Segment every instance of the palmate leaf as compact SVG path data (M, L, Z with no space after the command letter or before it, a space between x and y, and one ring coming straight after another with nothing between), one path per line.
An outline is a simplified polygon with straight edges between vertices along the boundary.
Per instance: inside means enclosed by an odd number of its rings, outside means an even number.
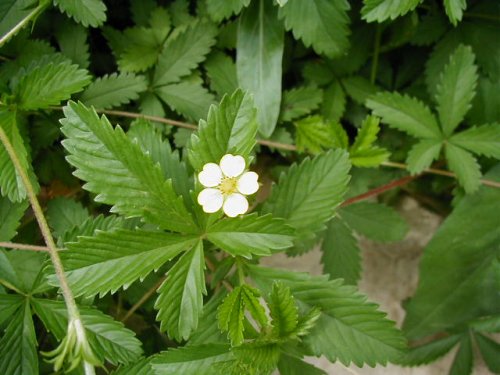
M215 44L215 38L217 34L217 28L212 23L205 21L196 21L187 26L176 29L169 37L159 57L154 76L153 83L154 87L158 87L179 81L181 77L188 75L199 63L203 61L213 45Z
M36 66L25 73L20 79L13 91L19 107L25 110L30 110L46 108L52 105L57 105L63 100L69 99L72 94L81 91L90 81L90 77L85 69L80 69L66 60L61 62L50 62Z
M206 345L199 345L183 347L162 352L153 359L152 364L155 374L162 375L176 375L180 374L187 375L197 375L201 374L212 375L221 374L211 366L215 363L229 360L235 358L231 352L229 344L221 344L214 343Z
M137 279L144 279L148 274L176 256L180 253L192 247L195 239L176 234L135 230L118 229L108 232L99 232L93 237L80 237L77 242L67 244L68 250L60 252L68 280L74 294L90 296L97 294L104 295L109 292L113 293L122 287L126 288ZM58 279L52 274L49 279L52 284L58 286Z
M346 93L356 102L360 104L364 104L367 99L371 97L375 94L380 90L376 85L372 83L367 79L363 77L358 75L359 76L352 76L346 77L341 79L341 83L344 88Z
M422 0L364 0L364 5L361 11L362 18L368 22L372 22L376 21L380 23L388 19L394 20L394 19L407 13L415 9Z
M102 0L54 0L54 2L59 8L63 12L86 27L90 26L93 27L97 27L103 24L106 19L106 6Z
M192 332L198 327L198 320L202 312L203 306L203 294L206 294L205 279L204 273L205 265L203 244L200 240L193 248L186 251L168 272L166 281L158 288L159 295L154 307L159 310L156 318L161 322L161 330L166 330L169 336L178 341L187 340Z
M83 186L87 190L98 194L95 199L100 202L113 205L111 211L119 213L128 217L143 217L148 221L165 229L183 232L195 232L195 225L190 215L183 204L182 197L177 196L172 186L172 180L165 180L159 167L154 164L151 158L145 155L139 146L131 141L119 126L114 129L104 115L100 119L95 111L87 108L82 104L71 102L64 108L65 118L60 121L63 125L62 130L67 139L63 141L63 145L70 154L66 159L77 168L74 175L88 182Z
M282 71L282 61L284 46L284 30L282 24L277 18L277 9L270 1L262 0L251 1L250 6L243 11L239 21L237 39L237 53L236 58L237 74L239 86L253 94L258 112L259 130L262 135L267 138L271 136L275 128L280 111Z
M44 286L44 283L40 281L40 274L42 270L43 264L46 259L45 255L38 252L16 251L5 251L0 248L0 284L4 285L8 288L15 291L20 294L25 294L34 293Z
M152 372L151 357L147 358L144 358L133 364L128 366L121 367L117 370L110 373L113 375L150 375Z
M474 96L478 78L477 67L474 63L475 56L471 48L467 46L460 45L452 54L448 63L441 74L436 90L436 96L437 108L443 132L447 136L451 134L464 118L471 106L471 103Z
M76 226L82 225L90 216L88 210L81 203L69 198L63 197L58 197L48 202L46 214L49 225L52 230L55 237L61 237Z
M302 359L284 354L282 354L279 361L278 366L279 371L281 375L326 375L326 372L302 360Z
M325 276L313 277L304 273L297 273L284 270L258 267L253 265L248 267L250 275L261 290L269 290L273 282L278 281L289 287L292 294L301 306L312 308L316 307L320 309L321 315L309 334L302 339L314 355L324 355L332 362L338 360L347 366L352 362L358 366L365 364L373 366L378 363L384 364L399 358L405 346L405 340L401 332L394 327L394 322L385 318L385 314L379 311L377 305L366 301L366 297L362 295L352 286L343 285L341 280L328 281Z
M456 354L449 373L451 375L468 375L472 373L473 361L474 354L470 335L468 334L462 336L459 349Z
M24 296L17 294L6 294L0 293L0 325L5 321L10 318L13 314L17 312L23 304L24 300Z
M124 30L123 35L112 29L107 29L111 45L117 56L117 64L121 72L142 72L153 66L157 62L161 47L161 41L157 40L154 30L144 27L132 27Z
M71 21L69 21L61 24L56 33L57 40L62 54L69 58L73 62L77 64L82 68L88 68L90 61L89 45L87 41L88 35L88 31L85 27L78 25Z
M293 245L293 229L285 224L285 220L274 218L270 215L257 216L257 213L236 218L226 218L208 227L206 231L207 235L207 239L225 251L234 256L242 256L250 259L253 255L262 256L271 255L272 251L277 251L285 249Z
M406 307L407 315L403 326L408 337L413 340L445 330L483 316L496 315L500 310L500 301L496 298L498 271L498 256L500 252L500 228L498 224L498 213L500 209L500 190L482 186L477 193L463 198L444 222L425 249L420 265L420 281L416 292ZM500 180L500 167L498 166L485 176L489 179L496 181Z
M461 335L452 335L447 337L433 341L429 343L416 347L410 349L401 360L400 363L405 366L420 366L432 362L448 353L452 348L458 344L461 339Z
M226 336L222 334L218 327L218 325L213 322L217 322L217 309L227 295L225 290L222 289L217 292L212 297L203 307L202 314L199 319L199 323L197 328L191 335L189 340L186 345L193 346L211 343L227 343Z
M484 361L490 370L494 373L500 373L500 344L497 342L481 334L476 334L475 337L477 343Z
M467 193L473 193L478 189L481 183L480 181L481 173L480 166L474 156L470 153L459 147L453 145L452 143L448 142L445 146L445 155L450 169L455 173L460 184Z
M248 6L251 0L207 0L207 11L210 16L215 22L219 22L225 19L230 17L231 15L240 13L243 8Z
M305 86L301 87L298 87L284 92L283 95L281 104L280 121L290 121L308 114L313 110L317 109L322 100L323 95L322 90L314 86Z
M291 294L290 288L287 287L281 283L277 282L273 284L273 286L269 298L269 309L272 320L273 332L276 337L285 337L295 331L298 323L298 309L294 298Z
M209 56L204 64L204 69L205 67L208 76L211 89L217 93L221 97L228 93L233 93L238 87L236 68L236 65L231 57L221 52L215 52Z
M98 78L88 86L82 94L79 99L88 106L94 106L95 108L104 109L115 107L129 102L138 98L140 93L146 90L147 86L147 82L143 76L139 76L129 73L115 73Z
M124 327L122 323L115 320L111 317L94 308L89 307L79 306L80 316L88 339L93 352L102 363L105 360L115 365L132 363L140 357L142 353L141 342L137 339L132 331ZM68 315L64 302L38 298L32 299L33 309L48 331L49 331L60 341L66 334L68 323Z
M412 147L413 148L409 151L407 159L408 169L412 174L417 174L421 172L430 166L434 160L435 160L439 157L442 147L442 140L438 139L423 139Z
M226 154L231 153L245 157L248 161L249 156L255 144L255 137L257 133L258 126L256 120L256 110L251 95L238 90L231 95L224 96L221 102L218 106L212 106L209 111L207 121L200 120L198 132L192 135L188 155L191 164L196 171L201 171L203 165L209 162L219 163L220 159Z
M109 215L105 216L101 214L96 217L89 216L81 225L75 226L63 233L61 237L58 238L58 246L64 247L66 242L76 242L79 236L93 236L98 231L111 231L111 230L125 227L126 219L115 215Z
M267 213L271 213L275 216L285 218L290 225L296 229L297 244L300 248L300 242L309 240L315 237L315 234L324 229L324 224L334 216L335 210L342 201L345 193L349 175L350 165L347 152L340 150L336 150L319 155L312 159L307 158L299 165L293 165L286 174L282 174L278 185L274 187L271 195L262 210Z
M467 4L466 0L444 0L444 5L445 11L453 25L456 26L458 22L462 20L464 10L466 9L467 5Z
M387 160L390 154L387 150L374 145L374 143L380 130L379 122L379 118L372 116L367 116L363 122L357 134L354 142L349 150L351 162L354 166L365 167L372 167L380 165L383 161Z
M407 133L412 136L420 138L441 138L441 133L435 117L427 106L418 100L401 94L384 92L386 93L380 93L368 99L366 103L367 107L371 109L376 116L381 117L383 122L394 128Z
M0 241L10 241L17 233L16 231L20 223L21 218L23 217L24 213L28 206L28 201L14 203L5 197L0 197Z
M301 39L307 47L312 46L316 53L325 55L330 58L338 56L345 52L349 45L349 30L348 25L350 20L347 13L350 8L349 2L344 0L333 2L326 0L311 0L306 2L300 1L290 1L280 8L279 15L285 22L285 26L287 30L292 30L293 34L296 39Z
M453 145L461 147L476 154L500 159L500 123L492 123L494 124L482 125L478 127L475 126L456 134L452 135L449 140Z
M335 134L337 125L329 121L325 121L320 115L313 115L294 122L296 129L296 144L299 151L304 151L306 150L314 154L320 153L321 151L337 146Z
M38 374L38 367L37 342L29 302L26 300L21 308L10 321L0 342L0 373L5 374L17 375L32 374Z

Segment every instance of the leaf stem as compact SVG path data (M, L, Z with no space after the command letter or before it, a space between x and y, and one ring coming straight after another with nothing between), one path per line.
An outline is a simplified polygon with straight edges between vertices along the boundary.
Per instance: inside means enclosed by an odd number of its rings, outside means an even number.
M382 30L380 24L376 24L376 30L374 44L374 50L370 76L370 81L373 85L375 82L378 69L378 65L380 52L381 36Z
M67 281L59 254L46 219L35 192L34 188L15 151L5 131L0 126L0 141L4 146L14 166L24 185L32 208L48 250L57 277L59 281L62 292L66 305L68 313L69 321L74 323L79 334L79 341L87 342L85 331L81 321L79 311L72 292ZM85 375L95 375L94 367L84 361Z
M5 43L18 32L30 21L35 18L50 4L49 1L41 1L28 15L16 24L16 25L0 38L0 47Z

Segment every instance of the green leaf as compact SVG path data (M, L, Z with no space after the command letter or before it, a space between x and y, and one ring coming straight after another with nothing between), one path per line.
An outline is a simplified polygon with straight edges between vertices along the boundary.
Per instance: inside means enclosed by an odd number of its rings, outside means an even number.
M451 135L454 130L460 123L464 119L465 115L471 107L471 102L474 97L478 78L477 67L474 63L475 56L471 48L467 46L460 45L453 53L450 57L449 62L445 67L441 74L436 90L436 96L437 108L444 135Z
M115 107L128 103L132 100L138 99L140 93L147 89L147 84L144 76L139 76L129 73L115 73L98 78L88 86L82 94L80 100L88 106L94 106L95 108L104 109Z
M468 335L463 336L460 345L459 349L455 356L452 366L449 373L451 375L468 375L472 373L473 361L473 352L471 340L469 333Z
M458 22L462 20L464 10L466 9L467 5L466 0L444 0L444 5L445 11L449 18L451 23L455 26L456 26Z
M199 319L199 323L197 328L191 335L187 345L193 346L210 343L226 343L227 341L226 337L222 335L221 331L219 330L218 325L213 322L217 322L217 309L227 294L225 290L222 289L215 293L203 307L202 314Z
M452 143L448 142L445 147L445 154L450 170L455 173L460 184L467 193L473 193L479 188L480 184L481 172L480 167L475 157L470 153L459 147L454 146Z
M134 332L124 327L122 323L115 320L111 317L94 308L89 307L79 306L80 315L88 339L93 352L101 362L107 361L114 365L120 364L128 364L138 360L142 353L141 343L135 336ZM65 304L61 301L55 301L46 299L36 298L32 300L33 309L48 330L60 341L65 335L68 324L68 316Z
M292 165L286 174L282 174L278 185L274 187L271 195L263 208L263 212L269 212L275 216L287 219L287 223L296 228L296 235L299 240L306 240L314 238L316 234L325 228L324 224L334 216L335 210L343 200L349 178L348 174L350 167L347 153L342 150L336 150L319 155L312 159L307 158L299 165Z
M48 202L46 214L49 225L50 226L55 237L62 237L67 232L73 229L74 227L82 225L90 216L88 211L81 203L69 198L59 197Z
M327 0L310 0L305 2L297 1L289 1L279 9L279 17L284 19L286 30L292 30L295 39L301 39L307 47L312 47L316 53L325 55L330 58L339 56L345 52L349 46L349 29L348 25L350 20L347 13L350 8L349 2L345 0L337 1L334 3Z
M30 110L47 108L52 105L58 105L61 101L69 99L71 95L82 90L90 81L90 77L85 69L79 69L78 65L73 65L66 60L61 62L51 62L36 66L21 76L19 82L13 90L19 107L25 110Z
M158 60L153 81L154 86L157 87L177 82L184 76L188 75L199 63L203 61L213 45L215 44L215 38L217 34L217 29L212 23L204 21L196 21L187 26L175 30L169 37Z
M215 363L225 361L232 358L229 345L212 343L213 344L182 347L163 352L156 356L152 362L152 366L156 374L167 375L200 375L198 374L215 375L219 373L211 366Z
M438 158L440 154L442 146L442 141L439 139L423 139L412 147L413 148L409 151L407 159L408 169L412 174L418 174L430 166L434 160Z
M210 16L215 22L219 22L223 20L228 18L234 14L239 14L243 8L248 6L251 0L207 0L206 3L207 11Z
M254 97L261 134L266 138L271 136L275 128L280 111L283 49L284 49L284 32L282 24L277 18L277 10L269 0L257 0L252 2L248 8L244 10L240 17L238 29L236 62L238 82L240 87L251 92Z
M272 290L269 297L269 309L272 320L273 332L276 337L286 337L295 331L298 323L298 309L295 300L292 295L290 289L281 283L277 282L273 283Z
M325 149L331 148L335 146L336 141L334 133L335 133L335 124L324 120L320 115L313 115L294 122L296 129L296 144L299 151L308 151L315 154L319 153Z
M492 123L494 124L482 125L478 127L475 126L459 133L453 135L449 140L453 144L479 155L484 155L488 157L493 157L500 160L500 123Z
M36 1L30 0L5 0L0 3L0 36L3 37L13 30L27 17L39 6Z
M404 15L409 12L414 10L421 2L423 0L364 0L364 5L361 11L362 18L368 22L372 22L376 21L380 23L389 19L393 20L398 17Z
M74 294L90 296L98 293L102 296L109 292L113 293L122 287L126 288L137 279L143 280L150 272L158 270L162 265L193 245L194 239L172 233L152 232L140 230L129 230L119 229L108 232L99 232L93 237L80 237L76 243L67 243L68 251L60 252L68 280ZM58 281L53 274L49 281L54 285L58 285Z
M303 86L284 91L281 104L280 121L290 121L307 115L314 110L317 109L322 100L322 90L314 86Z
M379 311L377 305L366 301L366 297L362 295L352 286L343 285L341 280L328 281L325 276L313 277L307 274L256 266L248 266L249 274L258 286L263 290L268 290L273 282L281 282L290 288L292 294L301 306L312 308L316 307L320 309L321 315L309 334L302 339L310 351L315 355L324 355L332 362L339 361L346 365L352 362L360 367L365 363L372 367L377 363L385 364L389 361L394 361L401 355L401 351L405 348L405 340L400 331L395 328L393 322L385 318L385 314Z
M27 201L16 203L12 202L6 198L0 196L0 241L10 241L17 233L17 229L24 214L28 206L28 202Z
M117 64L120 71L131 72L141 72L147 70L157 62L162 46L162 41L156 38L155 30L144 27L133 27L127 29L121 34L112 35L108 30L108 34L116 39L113 41L112 46L117 56Z
M145 358L140 360L132 365L121 367L117 370L110 373L113 375L150 375L153 371L151 363L151 357Z
M326 375L326 372L302 360L302 359L287 355L282 353L278 364L278 368L281 375Z
M199 318L202 312L203 306L203 294L207 293L205 285L205 278L204 274L205 264L203 244L200 240L193 248L185 252L175 264L167 273L167 278L164 282L158 289L159 295L154 307L159 310L156 318L161 322L161 330L166 330L169 336L178 341L187 340L192 332L197 328Z
M233 93L238 87L237 75L236 70L236 66L232 58L221 52L217 52L210 55L207 59L204 65L210 82L211 89L217 93L221 97L227 94Z
M0 283L20 294L24 294L35 293L39 287L40 281L40 274L43 266L44 260L46 260L45 254L39 252L21 251L5 251L0 249Z
M70 154L66 159L77 168L74 175L88 182L83 186L87 190L98 194L95 199L99 202L114 205L111 211L120 213L128 217L143 217L150 222L163 228L183 232L191 232L195 230L194 222L182 202L182 197L178 197L173 189L171 180L165 180L159 167L147 156L143 153L139 146L131 141L119 126L114 129L104 115L100 119L93 109L88 109L83 105L72 102L63 109L66 117L60 121L63 125L62 131L68 139L63 141L63 145Z
M321 247L322 253L321 261L323 265L323 274L329 274L331 279L343 278L346 284L351 284L355 285L359 281L361 272L361 255L357 240L352 231L342 220L335 218L330 221Z
M420 281L416 292L406 307L407 313L404 327L408 337L413 340L445 330L482 316L497 314L500 310L500 301L496 298L498 271L498 256L500 252L500 228L497 220L500 209L500 190L482 186L476 194L465 196L446 219L425 249L420 265ZM500 166L488 173L487 178L496 181L500 180Z
M384 161L388 159L390 153L386 150L372 144L376 141L380 129L379 124L380 119L373 116L367 116L363 122L356 136L354 143L349 150L351 161L354 166L365 167L372 167L380 165Z
M263 256L271 255L272 251L277 251L285 249L293 245L293 229L285 224L285 220L274 218L270 215L257 216L257 213L236 218L225 218L208 227L206 231L207 239L225 251L234 256L241 256L252 259L252 255Z
M338 80L336 80L324 90L323 101L321 107L321 113L325 119L329 120L333 122L339 122L343 115L345 111L346 103L346 96L344 91Z
M356 102L360 104L364 104L366 100L370 98L379 91L379 88L372 83L367 79L361 76L351 76L351 77L342 78L341 82L347 94Z
M79 23L86 27L90 26L95 27L101 26L106 20L106 6L103 1L99 0L54 0L54 3L58 6L61 11L65 13Z
M381 117L383 122L394 128L402 131L419 138L441 138L441 132L439 128L435 117L427 106L418 100L413 98L396 93L384 92L386 93L380 93L368 99L366 103L367 107L371 109L375 115Z
M345 222L353 229L357 232L371 239L382 242L392 242L402 240L408 231L408 225L398 212L385 204L369 202L360 202L342 208L340 215Z
M500 315L494 315L492 316L482 317L470 323L469 322L469 326L476 331L490 333L495 333L500 332Z
M184 81L184 82L162 86L155 89L155 93L171 108L175 111L188 118L196 121L206 117L210 107L214 102L214 97L210 92L199 83Z
M461 335L452 335L444 338L432 341L429 343L416 347L410 349L401 360L401 364L405 366L419 366L430 363L443 356L451 350L461 339Z
M24 305L10 321L0 342L0 373L12 375L38 374L38 367L37 342L29 303L26 299Z
M0 326L5 321L10 318L13 314L17 312L23 304L24 300L24 297L18 294L6 294L0 293Z
M480 334L475 334L476 343L477 343L484 361L492 373L500 373L500 344L485 336Z
M231 95L225 95L218 106L212 106L209 111L207 121L200 120L198 132L192 135L188 154L191 164L196 171L200 171L206 163L212 162L219 163L220 159L226 154L231 153L245 157L247 161L252 150L255 144L255 138L258 127L256 120L256 112L252 98L250 94L237 90Z
M88 32L86 28L80 25L76 25L71 21L69 22L62 23L56 34L57 40L62 54L69 58L73 62L77 64L82 68L88 68L90 63L89 58L90 60L89 46L87 42Z

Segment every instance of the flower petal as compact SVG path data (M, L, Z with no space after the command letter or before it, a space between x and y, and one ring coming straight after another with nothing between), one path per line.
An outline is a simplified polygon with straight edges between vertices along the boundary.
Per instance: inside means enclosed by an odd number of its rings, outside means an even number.
M254 172L250 171L251 172L247 172L240 176L237 183L237 188L240 193L246 195L250 195L256 193L259 188L258 178L258 174Z
M222 171L225 176L230 177L236 177L243 173L245 166L245 160L242 156L238 155L234 156L230 154L225 154L221 159L219 164Z
M224 201L222 193L217 189L212 188L203 189L199 194L197 199L199 204L202 205L203 211L207 213L213 213L219 210L222 206Z
M246 198L242 195L237 193L233 193L226 198L223 205L223 210L225 214L229 217L235 217L241 214L243 214L247 211L249 206Z
M208 187L214 187L220 184L222 177L222 172L220 168L217 164L213 163L208 163L204 165L204 166L202 171L198 174L198 179L203 186Z

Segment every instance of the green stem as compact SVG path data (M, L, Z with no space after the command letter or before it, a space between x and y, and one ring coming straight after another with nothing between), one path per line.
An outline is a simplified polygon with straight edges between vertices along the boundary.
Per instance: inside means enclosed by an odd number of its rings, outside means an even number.
M381 36L382 30L380 24L377 24L374 44L374 48L373 59L371 68L370 81L373 85L375 82L376 76L377 74L378 66L380 51Z
M25 26L33 19L35 18L50 4L49 1L41 1L36 8L35 8L24 18L20 21L11 29L4 35L0 39L0 47L5 43Z
M245 276L243 268L243 266L240 259L238 258L236 258L236 263L238 278L238 282L240 286L245 284Z
M85 331L81 321L79 311L72 292L66 278L61 260L59 256L55 242L53 238L46 219L35 192L34 188L15 151L5 131L0 126L0 141L4 146L14 166L24 185L32 208L48 250L57 277L59 281L62 292L66 305L68 313L69 321L73 321L78 331L80 340L87 342ZM84 362L85 375L95 375L94 367Z

